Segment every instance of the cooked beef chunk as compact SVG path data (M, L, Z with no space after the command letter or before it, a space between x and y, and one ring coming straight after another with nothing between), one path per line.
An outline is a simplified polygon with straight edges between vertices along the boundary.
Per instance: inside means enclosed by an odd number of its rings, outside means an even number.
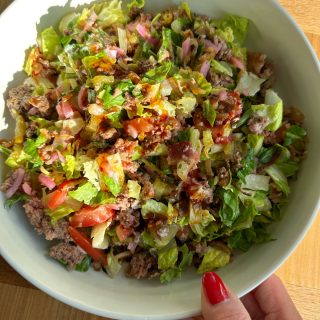
M28 199L23 206L25 210L27 216L31 224L39 234L43 234L47 240L61 239L67 241L71 240L71 239L68 233L68 227L69 223L63 219L59 220L56 224L52 224L49 216L45 215L44 208L42 203L40 199L36 197L31 197L33 198Z
M50 248L49 255L53 258L65 264L69 270L71 270L75 269L76 265L80 263L84 259L86 255L82 250L81 248L75 245L68 243L67 243L62 242Z
M156 257L152 256L150 253L146 252L141 252L133 255L128 267L126 271L126 276L139 279L144 278L152 278L158 275L159 274L158 270L157 261Z

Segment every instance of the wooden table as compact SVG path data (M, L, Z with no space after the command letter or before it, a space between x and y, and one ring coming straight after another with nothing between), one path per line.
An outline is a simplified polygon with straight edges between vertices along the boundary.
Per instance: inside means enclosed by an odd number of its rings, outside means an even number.
M88 314L63 304L45 294L34 287L18 274L0 257L0 319L12 320L92 320L103 319L103 318ZM306 237L294 253L277 272L278 276L283 280L291 296L302 316L306 320L320 320L320 243L319 239L320 233L320 214ZM280 0L281 4L286 7L305 32L320 57L320 0ZM0 13L9 4L13 0L0 0Z

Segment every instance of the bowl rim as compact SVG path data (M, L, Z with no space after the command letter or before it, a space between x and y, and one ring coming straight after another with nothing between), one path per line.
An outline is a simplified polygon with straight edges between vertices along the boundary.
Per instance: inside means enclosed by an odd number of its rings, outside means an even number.
M28 274L21 265L17 263L13 257L2 247L0 242L0 254L13 269L29 282L36 287L50 296L63 303L80 310L96 315L104 317L111 317L114 319L130 320L131 319L151 319L155 320L174 319L182 319L192 316L187 312L179 312L154 316L150 315L148 317L136 314L134 315L127 313L124 311L120 313L107 310L98 309L82 302L75 298L71 298L62 294L39 281ZM320 189L317 202L314 205L310 218L298 235L281 257L275 260L268 269L261 273L259 277L247 285L247 287L238 294L240 298L252 290L264 281L280 267L289 257L301 242L314 222L320 209ZM311 56L314 63L320 73L320 62L315 51L307 37L293 17L288 12L277 0L263 0L265 1L269 1L270 5L273 6L288 20L304 43ZM25 0L14 0L0 15L0 19L8 15ZM195 309L193 316L201 313L200 305L197 311Z

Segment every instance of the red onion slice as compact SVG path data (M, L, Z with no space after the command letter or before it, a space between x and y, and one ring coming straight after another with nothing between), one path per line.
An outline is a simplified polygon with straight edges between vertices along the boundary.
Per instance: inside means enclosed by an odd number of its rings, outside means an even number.
M210 68L210 62L208 61L204 61L201 66L200 73L202 73L204 77L206 77Z
M24 176L25 174L25 170L22 168L18 168L16 172L17 174L17 175L13 183L10 187L6 192L6 197L8 198L12 197L19 188L23 181Z
M231 57L230 62L232 65L241 70L245 70L245 66L243 62L240 58L235 57Z
M50 190L52 190L56 185L54 181L49 177L41 173L38 178L39 181L42 185L46 187Z

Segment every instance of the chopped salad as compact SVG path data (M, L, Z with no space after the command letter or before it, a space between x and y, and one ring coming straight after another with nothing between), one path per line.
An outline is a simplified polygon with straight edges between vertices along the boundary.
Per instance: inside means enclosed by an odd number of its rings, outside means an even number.
M90 267L107 272L112 278L123 268L127 276L139 279L158 277L163 284L181 276L184 269L192 264L199 274L225 266L231 261L236 250L246 251L253 245L273 240L267 230L269 224L281 219L282 209L290 193L288 181L295 177L304 154L307 138L303 123L303 114L294 107L284 108L283 100L272 88L274 77L273 63L262 53L248 51L244 44L250 20L235 15L213 18L193 13L186 3L156 14L143 12L144 0L135 0L125 6L118 0L101 2L63 17L57 28L51 27L43 30L27 56L24 68L27 78L24 83L9 92L7 106L16 122L15 135L11 141L1 140L0 150L7 156L5 163L11 170L1 188L7 197L6 207L22 201L26 216L37 232L49 240L57 240L48 253L70 270L87 271Z

